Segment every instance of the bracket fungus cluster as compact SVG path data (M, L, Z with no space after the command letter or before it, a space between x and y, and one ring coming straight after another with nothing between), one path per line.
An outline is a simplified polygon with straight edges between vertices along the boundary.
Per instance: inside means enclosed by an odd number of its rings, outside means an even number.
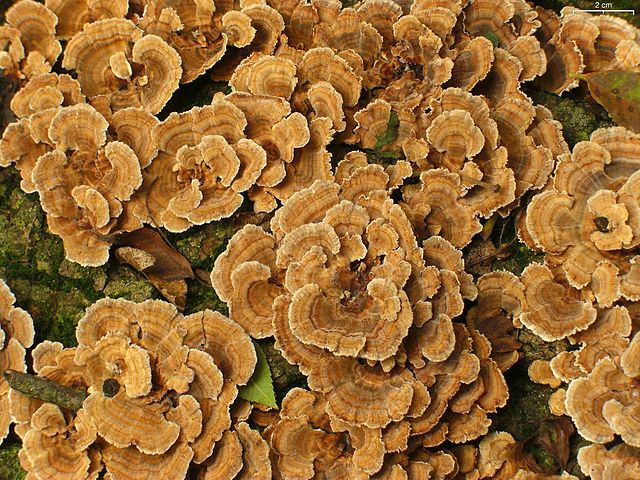
M250 479L439 479L446 480L576 478L565 472L545 476L522 459L515 437L491 426L511 394L504 374L523 357L521 331L526 328L544 342L562 342L565 350L529 364L531 380L551 386L550 411L570 417L583 438L594 444L581 449L577 459L585 476L615 480L622 470L640 478L640 321L640 135L621 126L600 129L571 149L551 111L530 98L537 88L560 95L597 72L640 73L640 31L619 18L564 8L559 15L525 0L242 0L235 2L220 0L17 0L6 12L6 23L0 27L0 75L17 85L9 106L14 117L1 134L0 167L16 166L22 191L38 196L50 232L61 237L66 259L89 268L107 264L112 243L121 246L118 259L138 251L140 272L161 261L138 243L124 246L122 238L148 226L187 236L190 229L206 236L207 224L230 219L236 234L205 261L216 297L228 306L229 317L209 309L183 316L175 305L155 300L140 303L108 298L96 301L78 323L76 348L46 340L32 350L34 377L60 393L43 399L3 382L0 391L0 436L14 432L22 441L20 463L33 479L147 478ZM480 238L490 238L496 221L504 226L517 216L517 237L541 257L521 272L493 271L474 279L466 262ZM259 340L299 371L304 381L279 392L280 411L258 407L255 399L236 398L261 361L251 338ZM25 354L35 338L32 323L2 281L0 285L0 354L4 370L25 374ZM179 295L165 294L185 308L188 275L207 277L172 249L166 263L179 259ZM204 86L212 99L183 99Z
M281 412L281 421L273 428L272 447L286 456L298 456L283 443L288 436L308 435L320 442L337 442L331 461L314 459L312 450L302 456L308 459L303 477L283 464L280 475L284 478L309 478L324 471L331 479L333 469L347 469L354 478L363 478L413 461L430 464L430 454L421 446L436 447L446 441L462 443L486 434L490 421L486 415L505 405L509 393L499 365L491 358L491 344L479 331L451 321L462 313L464 297L475 298L475 286L460 287L469 280L454 247L442 237L433 236L420 247L408 218L389 195L396 188L391 175L380 165L357 166L348 157L336 167L336 181L319 181L291 196L272 218L269 233L254 225L247 225L230 240L227 250L218 257L210 279L220 298L229 303L230 317L257 338L274 335L277 349L306 375L311 392L296 391L318 405L316 412L306 414L312 426L305 426L300 411ZM316 425L310 418L325 418Z
M142 472L162 478L183 478L192 463L198 465L208 479L208 468L219 468L212 454L226 435L236 435L254 451L262 444L240 421L231 433L232 421L230 407L236 398L238 387L247 383L256 365L256 353L249 337L242 328L219 313L208 310L184 316L170 303L150 300L139 304L106 298L89 307L77 326L78 347L64 349L60 343L44 341L33 352L33 367L38 375L64 386L83 389L85 393L78 409L70 414L56 405L32 399L14 390L10 394L11 413L24 444L20 457L23 467L38 479L92 478L103 469L113 480L134 478Z
M32 318L25 310L14 306L15 298L5 281L0 280L0 364L3 371L9 369L24 372L26 368L26 349L32 346L35 332ZM10 388L3 376L0 380L0 442L6 438L12 420L9 409Z

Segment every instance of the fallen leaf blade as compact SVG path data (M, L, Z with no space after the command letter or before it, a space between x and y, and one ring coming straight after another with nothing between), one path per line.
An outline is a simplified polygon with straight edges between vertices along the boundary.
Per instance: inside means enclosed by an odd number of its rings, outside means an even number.
M386 130L382 135L378 136L374 150L378 151L380 150L392 142L396 137L398 132L399 122L398 114L393 110L391 110Z
M117 235L114 240L114 245L132 247L143 251L155 258L155 263L143 271L148 275L153 275L165 281L170 282L181 280L185 278L194 278L194 273L187 259L165 242L161 235L157 231L145 227L132 232L128 232Z
M257 343L253 342L257 356L257 361L255 370L247 385L240 387L238 395L242 398L249 401L269 406L273 408L278 408L276 401L270 368L263 350Z

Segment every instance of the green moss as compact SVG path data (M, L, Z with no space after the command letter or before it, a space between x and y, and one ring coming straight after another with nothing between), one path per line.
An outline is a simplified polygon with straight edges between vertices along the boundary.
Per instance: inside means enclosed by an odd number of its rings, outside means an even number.
M228 241L236 230L230 220L222 220L190 229L186 232L179 234L168 234L168 237L175 247L189 262L193 268L199 268L208 271L212 269L215 260L219 254L223 252L226 247Z
M522 243L516 242L509 248L508 253L509 256L503 260L496 260L492 262L491 267L492 271L501 270L506 270L517 275L520 275L526 266L533 262L543 262L544 255L533 251Z
M160 294L151 283L149 283L143 275L124 265L118 265L109 272L109 279L103 291L104 295L114 298L124 298L130 301L139 302L152 298L161 298Z
M188 293L184 313L189 314L206 309L217 311L225 315L228 315L228 306L218 298L213 288L207 285L204 285L196 280L187 280Z
M279 351L275 349L273 340L269 339L259 340L258 343L264 352L271 371L272 380L278 405L282 400L288 391L296 387L307 388L307 384L306 377L299 371L298 367L287 362L282 356Z
M20 449L20 445L14 444L4 444L0 450L0 479L5 480L21 480L25 478L27 472L26 472L21 468L18 457L18 453Z
M106 267L84 267L78 264L65 259L61 263L57 273L67 278L84 281L87 287L99 291L103 290L107 281Z
M568 347L568 343L564 341L552 342L545 342L524 328L517 331L517 338L522 344L523 359L505 373L505 378L509 387L509 399L505 408L501 409L494 415L492 429L510 432L517 441L525 442L525 451L533 456L537 463L548 473L558 472L559 468L557 461L551 452L537 445L533 440L548 434L551 422L556 418L551 413L548 406L548 399L555 390L548 386L537 384L531 381L528 375L528 367L535 360L549 360Z
M577 142L588 140L591 133L597 129L612 126L614 124L603 107L592 101L588 101L581 98L576 98L570 94L562 97L552 94L536 90L528 90L527 92L536 104L541 104L547 107L552 112L555 119L562 123L564 136L571 149Z

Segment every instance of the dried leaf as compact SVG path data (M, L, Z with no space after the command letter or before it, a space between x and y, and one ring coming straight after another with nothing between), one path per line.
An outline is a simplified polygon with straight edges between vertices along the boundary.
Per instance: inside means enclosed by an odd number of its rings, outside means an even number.
M495 213L486 221L481 232L481 236L483 240L488 241L492 234L494 228L498 219L499 214Z
M165 298L175 305L181 310L185 309L186 303L187 285L185 280L166 281L154 275L147 275L147 277L152 284L158 289Z
M157 277L166 282L170 282L194 277L192 269L187 259L165 242L161 235L155 230L148 228L142 228L132 232L124 233L117 235L114 240L114 244L118 246L131 247L141 250L155 259L154 264L143 270L147 276L152 275Z
M605 108L613 120L620 125L630 129L640 134L640 73L610 70L590 73L577 77L586 79L591 94L596 101Z
M254 342L254 346L257 354L257 362L255 370L247 385L240 388L238 393L239 397L249 401L258 403L275 408L279 408L277 406L270 368L267 361L265 353L259 345Z
M575 428L569 418L564 416L547 422L546 426L539 435L535 438L534 443L552 455L555 459L562 470L566 470L568 464L571 451L571 438L576 432Z
M160 275L152 273L156 260L152 255L142 250L132 247L121 247L115 250L116 258L122 263L129 264L138 271L144 274L149 281L157 288L166 299L173 303L180 309L184 309L186 302L187 285L185 279L171 280L167 280Z

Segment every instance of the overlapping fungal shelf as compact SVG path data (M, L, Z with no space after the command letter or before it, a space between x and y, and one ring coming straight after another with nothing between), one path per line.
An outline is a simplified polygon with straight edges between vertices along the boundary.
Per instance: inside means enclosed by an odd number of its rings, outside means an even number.
M530 380L555 389L549 400L550 413L568 418L588 445L580 448L574 473L600 480L640 477L640 134L618 125L599 129L571 148L551 110L529 98L532 88L558 94L584 89L583 75L606 70L640 73L640 30L620 18L585 13L566 6L559 15L525 0L368 0L345 4L337 0L46 0L13 2L0 29L0 73L20 86L8 105L14 117L0 139L0 167L18 169L22 191L38 196L49 231L62 239L66 260L89 268L112 262L112 244L145 226L179 234L213 222L235 222L242 211L260 220L244 220L201 278L228 308L228 315L205 308L186 315L168 301L103 298L90 305L76 327L76 348L47 340L35 346L32 316L17 306L8 284L0 280L0 365L84 394L78 409L33 398L0 379L0 437L14 435L21 439L20 464L32 480L167 478L211 480L381 480L576 479L568 472L543 473L522 455L522 443L491 424L511 399L507 371L524 357L519 332L529 331L540 344L562 342L564 351L529 363ZM541 256L521 272L471 273L467 259L471 247L497 220L516 217L518 239ZM307 384L282 390L279 410L238 398L238 389L250 382L257 363L256 340L273 345L274 353L298 369ZM226 82L207 104L174 112L166 105L191 82Z

